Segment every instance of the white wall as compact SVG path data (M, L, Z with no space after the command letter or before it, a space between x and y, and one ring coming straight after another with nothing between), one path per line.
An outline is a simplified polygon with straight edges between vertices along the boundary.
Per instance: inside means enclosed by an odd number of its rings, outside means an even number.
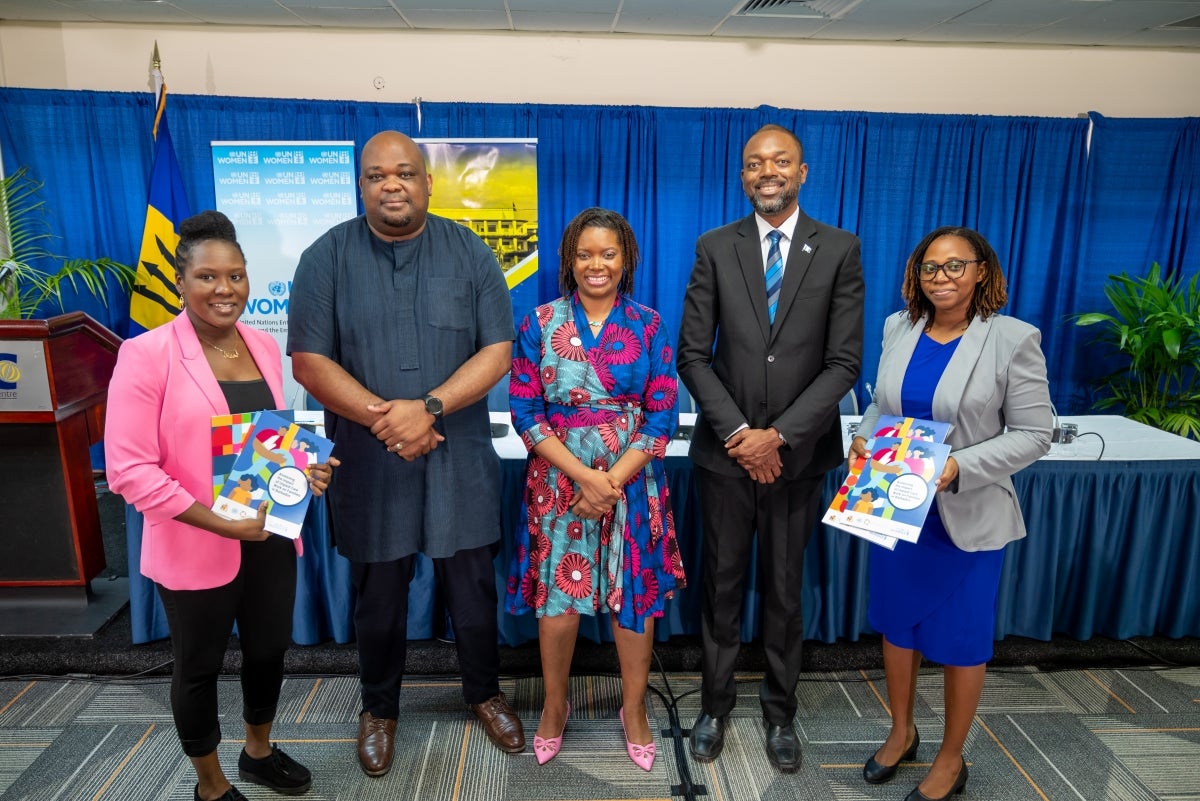
M1069 117L1092 109L1113 117L1200 117L1200 52L1139 49L819 43L679 37L589 36L195 26L153 26L0 22L0 86L147 92L150 55L157 40L170 90L175 93L407 102L420 95L424 100L725 107L750 107L767 104L786 108Z

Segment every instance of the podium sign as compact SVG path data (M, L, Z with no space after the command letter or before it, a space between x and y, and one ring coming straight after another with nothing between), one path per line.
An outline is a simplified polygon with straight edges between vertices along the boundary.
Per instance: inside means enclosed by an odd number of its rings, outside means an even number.
M43 344L37 341L0 339L0 412L31 411L48 411L52 409L49 381Z

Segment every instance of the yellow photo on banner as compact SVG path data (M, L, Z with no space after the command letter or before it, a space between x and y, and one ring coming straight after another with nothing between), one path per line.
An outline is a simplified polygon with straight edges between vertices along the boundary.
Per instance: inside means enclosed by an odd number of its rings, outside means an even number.
M504 273L513 299L514 312L523 314L537 302L536 281L529 280L538 270L537 139L416 139L425 156L429 172L433 177L433 194L430 204L430 212L456 221L472 229L493 250Z

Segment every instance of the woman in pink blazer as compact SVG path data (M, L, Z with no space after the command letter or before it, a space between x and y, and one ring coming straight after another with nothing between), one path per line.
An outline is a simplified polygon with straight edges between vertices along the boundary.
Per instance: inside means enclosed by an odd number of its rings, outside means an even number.
M168 619L174 658L171 696L174 719L183 749L197 770L196 801L236 801L245 797L227 780L216 755L221 736L218 714L217 680L233 624L237 622L243 655L242 684L246 745L239 758L240 778L288 794L304 793L311 785L311 773L269 742L282 682L284 653L290 643L299 543L264 531L265 508L253 519L230 522L212 513L211 416L283 408L280 350L270 335L237 323L250 295L245 260L232 223L220 212L208 211L184 220L176 253L177 286L183 311L173 322L123 342L109 390L105 446L109 487L136 507L145 519L140 570L156 583ZM331 467L323 463L309 467L309 481L316 495L328 485Z

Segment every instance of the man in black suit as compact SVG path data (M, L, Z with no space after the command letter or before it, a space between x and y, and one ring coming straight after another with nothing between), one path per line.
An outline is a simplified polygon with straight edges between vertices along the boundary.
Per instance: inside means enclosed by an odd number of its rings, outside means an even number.
M741 179L755 214L701 235L686 295L678 346L678 372L700 409L690 448L700 493L704 531L704 571L702 712L691 729L689 748L698 761L715 760L722 748L727 717L737 701L733 666L740 646L741 609L750 547L757 537L762 567L763 612L761 629L768 665L760 690L768 757L777 768L788 773L800 767L800 747L793 725L803 637L801 590L804 550L819 513L823 475L844 460L837 405L859 376L863 340L863 282L859 240L854 234L811 220L798 206L798 194L808 172L799 138L785 128L769 124L756 132L744 146Z

